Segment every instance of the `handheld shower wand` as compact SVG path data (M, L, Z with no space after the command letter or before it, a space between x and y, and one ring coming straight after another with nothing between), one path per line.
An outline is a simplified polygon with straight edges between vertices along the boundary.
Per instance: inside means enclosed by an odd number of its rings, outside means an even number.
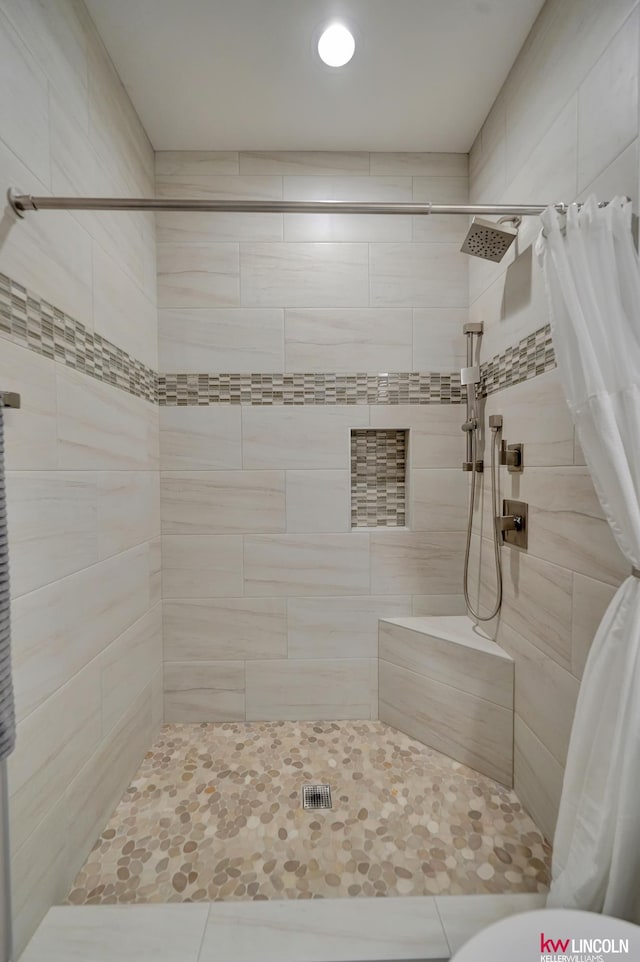
M468 584L469 578L469 562L476 488L476 474L482 473L484 466L483 461L477 457L480 422L477 408L478 398L476 385L480 379L479 366L474 366L474 337L482 335L482 324L466 324L462 330L467 338L467 367L461 370L461 382L467 385L467 419L461 429L466 432L467 444L467 456L462 469L471 472L471 480L463 579L463 588L465 601L469 614L478 621L490 621L499 613L502 603L502 577L499 524L498 460L495 455L502 426L502 417L490 418L491 436L492 528L493 532L494 559L497 583L495 603L489 615L483 615L474 609L470 597Z

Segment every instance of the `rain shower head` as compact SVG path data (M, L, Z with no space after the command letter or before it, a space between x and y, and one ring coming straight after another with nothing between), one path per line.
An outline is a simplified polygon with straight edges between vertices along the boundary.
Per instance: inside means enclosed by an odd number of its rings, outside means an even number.
M500 262L518 234L517 227L521 220L517 217L506 219L513 227L501 222L495 222L478 217L474 217L460 251L465 253L495 262Z

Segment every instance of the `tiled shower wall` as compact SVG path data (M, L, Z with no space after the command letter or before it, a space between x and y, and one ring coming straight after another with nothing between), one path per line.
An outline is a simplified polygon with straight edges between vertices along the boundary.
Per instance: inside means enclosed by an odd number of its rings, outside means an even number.
M381 616L459 612L467 477L459 470L464 454L458 389L450 375L460 367L464 350L462 327L467 315L467 261L458 251L466 226L454 218L394 216L162 213L157 216L163 585L166 713L170 720L369 718L377 709L377 621ZM159 152L156 156L156 186L158 195L232 198L466 201L467 155L428 154ZM350 530L350 430L370 427L409 430L408 527Z
M495 636L516 659L515 788L519 797L549 838L554 831L571 726L581 676L595 629L616 587L628 571L603 517L569 417L556 369L488 396L485 414L504 414L504 437L510 442L524 442L525 471L522 475L502 474L502 495L529 501L529 550L503 549L504 605ZM630 0L602 4L599 0L548 0L473 146L470 157L470 194L473 203L540 203L578 200L595 191L600 200L622 193L638 197L638 3ZM485 361L548 323L548 310L540 271L532 247L540 222L532 217L523 224L517 244L499 266L470 260L470 320L485 322L481 356ZM481 602L488 604L494 584L490 541L489 476L484 474L484 538L474 537L474 563L482 553Z
M21 392L22 410L5 412L16 700L19 721L17 747L9 766L17 954L50 904L61 900L150 742L162 713L158 453L158 411L152 402L80 372L81 355L102 336L149 368L157 368L154 223L146 215L42 213L17 221L6 209L0 222L0 272L14 283L0 282L0 389ZM0 0L0 183L38 194L153 194L153 153L82 4L73 0ZM52 323L63 333L51 338ZM59 309L55 315L39 298ZM24 288L35 298L26 303Z

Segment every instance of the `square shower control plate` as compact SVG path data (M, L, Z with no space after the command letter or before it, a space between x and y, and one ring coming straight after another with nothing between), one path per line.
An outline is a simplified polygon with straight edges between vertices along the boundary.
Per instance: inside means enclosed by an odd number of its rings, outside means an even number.
M517 517L521 519L521 526L519 530L507 530L503 531L503 542L526 550L528 546L528 504L524 502L508 499L504 499L503 504L503 515Z

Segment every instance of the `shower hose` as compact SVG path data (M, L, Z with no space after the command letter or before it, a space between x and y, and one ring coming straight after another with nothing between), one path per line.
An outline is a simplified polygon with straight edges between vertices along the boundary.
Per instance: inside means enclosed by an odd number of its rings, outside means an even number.
M478 621L484 622L491 621L499 613L502 603L502 574L498 525L499 510L498 493L498 473L496 461L496 453L499 429L492 427L491 447L492 522L494 557L497 587L494 607L488 615L482 615L479 610L475 610L471 602L468 585L469 573L469 564L476 486L476 468L477 428L472 428L472 473L470 493L463 581L464 597L468 611L472 617Z

